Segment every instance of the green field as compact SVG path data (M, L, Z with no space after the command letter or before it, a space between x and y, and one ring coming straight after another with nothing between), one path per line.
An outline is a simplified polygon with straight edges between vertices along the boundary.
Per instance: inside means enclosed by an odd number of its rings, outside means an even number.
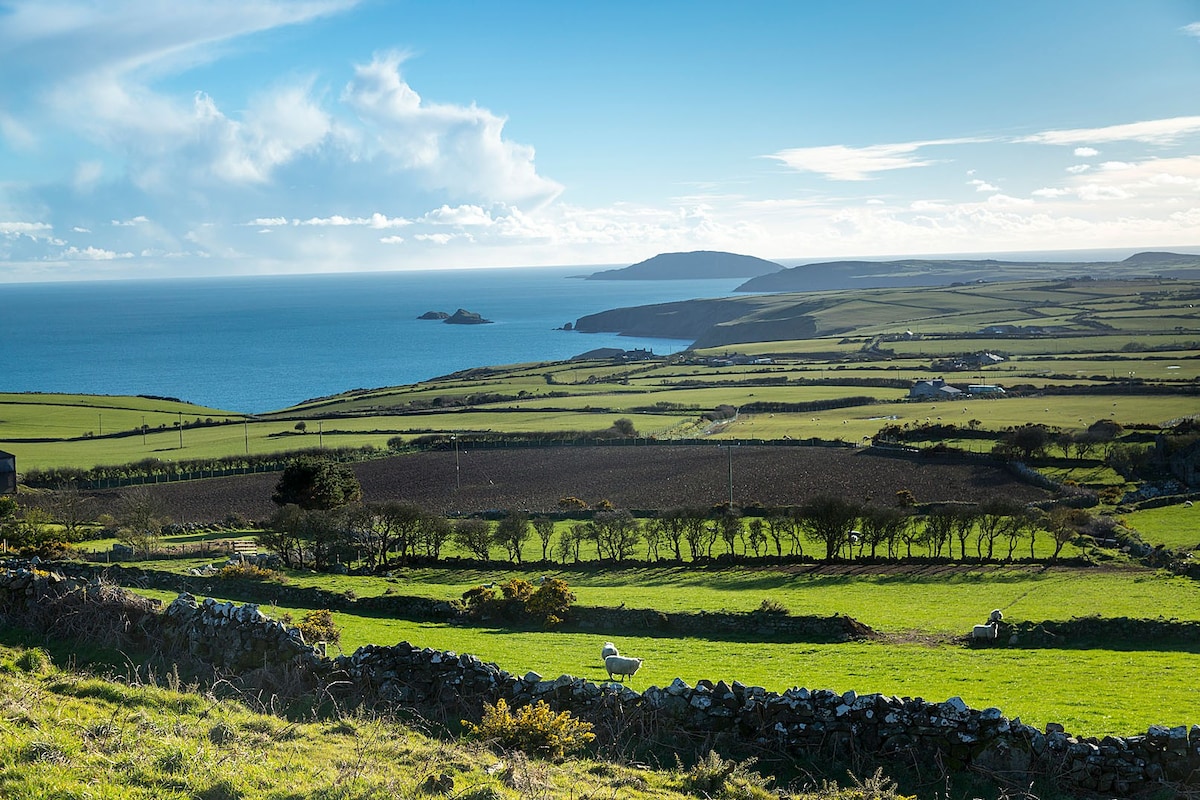
M1139 533L1144 540L1151 544L1188 551L1200 554L1200 506L1187 506L1179 504L1159 508L1142 510L1124 515L1125 523Z
M565 673L599 682L607 679L598 653L603 641L613 640L623 652L646 659L632 685L636 688L666 685L678 677L693 685L700 679L738 681L780 692L792 686L918 697L937 702L957 695L976 708L995 706L1033 726L1058 721L1077 735L1128 735L1152 724L1190 724L1193 716L1194 673L1200 666L1200 654L1190 652L1087 650L975 650L955 645L932 646L922 641L830 645L725 641L708 639L604 635L574 632L533 632L416 622L337 612L334 621L342 630L342 648L347 652L366 644L390 645L405 640L417 646L474 654L518 675L532 670L550 679ZM276 618L288 612L298 619L308 609L270 605L263 610ZM1149 674L1155 675L1155 692L1138 691ZM142 591L169 603L174 593ZM1097 702L1097 697L1123 697L1120 703Z

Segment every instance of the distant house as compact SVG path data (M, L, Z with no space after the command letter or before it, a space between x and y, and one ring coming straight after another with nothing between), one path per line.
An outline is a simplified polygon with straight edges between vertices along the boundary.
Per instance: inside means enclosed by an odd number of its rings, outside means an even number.
M0 450L0 495L11 494L16 494L17 486L16 457L12 454Z
M953 399L959 397L963 394L961 390L947 384L942 377L929 380L916 381L910 389L909 399Z

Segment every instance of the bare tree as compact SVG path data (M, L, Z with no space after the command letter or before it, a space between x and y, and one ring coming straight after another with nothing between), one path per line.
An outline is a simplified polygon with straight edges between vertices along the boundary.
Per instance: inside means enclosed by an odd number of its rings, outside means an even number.
M542 561L548 560L548 554L555 528L555 524L553 520L546 517L537 517L532 522L533 528L539 539L542 546Z
M826 560L832 560L843 546L849 542L849 537L862 511L859 505L835 496L819 496L811 499L800 507L800 523L809 538L825 545Z
M454 532L452 538L454 542L477 558L485 561L490 560L490 556L493 539L492 526L488 521L477 518L465 518L457 521L454 526Z

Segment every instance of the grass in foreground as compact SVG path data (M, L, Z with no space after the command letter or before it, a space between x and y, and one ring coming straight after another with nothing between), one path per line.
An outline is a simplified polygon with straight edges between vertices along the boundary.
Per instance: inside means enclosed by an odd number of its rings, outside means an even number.
M151 686L132 686L57 670L43 651L0 648L0 712L8 723L0 727L0 797L111 800L181 798L225 799L418 797L436 782L447 796L470 798L584 797L679 798L686 779L683 773L651 771L586 760L556 764L528 759L518 752L498 756L481 745L435 739L393 721L347 716L324 721L291 722L278 717L254 713L236 702Z

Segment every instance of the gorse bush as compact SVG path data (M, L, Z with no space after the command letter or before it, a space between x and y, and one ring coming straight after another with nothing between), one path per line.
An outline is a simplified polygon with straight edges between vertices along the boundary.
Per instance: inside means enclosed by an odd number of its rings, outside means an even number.
M314 610L305 615L297 626L303 635L305 642L312 643L322 641L332 645L340 645L341 630L335 624L330 610Z
M477 725L463 720L469 734L500 750L521 750L527 754L558 761L585 746L595 738L591 724L574 718L566 711L555 713L544 700L512 711L502 697L494 705L485 705L481 722Z
M571 592L567 583L559 578L550 578L543 583L532 595L526 603L526 613L545 627L552 627L559 624L565 620L575 599L575 595Z
M497 596L496 590L490 586L481 585L468 590L462 594L462 599L469 613L477 619L498 618L514 621L535 622L544 627L552 627L566 620L575 597L566 582L557 578L548 578L536 589L527 581L517 578L502 584L499 588L501 596Z

